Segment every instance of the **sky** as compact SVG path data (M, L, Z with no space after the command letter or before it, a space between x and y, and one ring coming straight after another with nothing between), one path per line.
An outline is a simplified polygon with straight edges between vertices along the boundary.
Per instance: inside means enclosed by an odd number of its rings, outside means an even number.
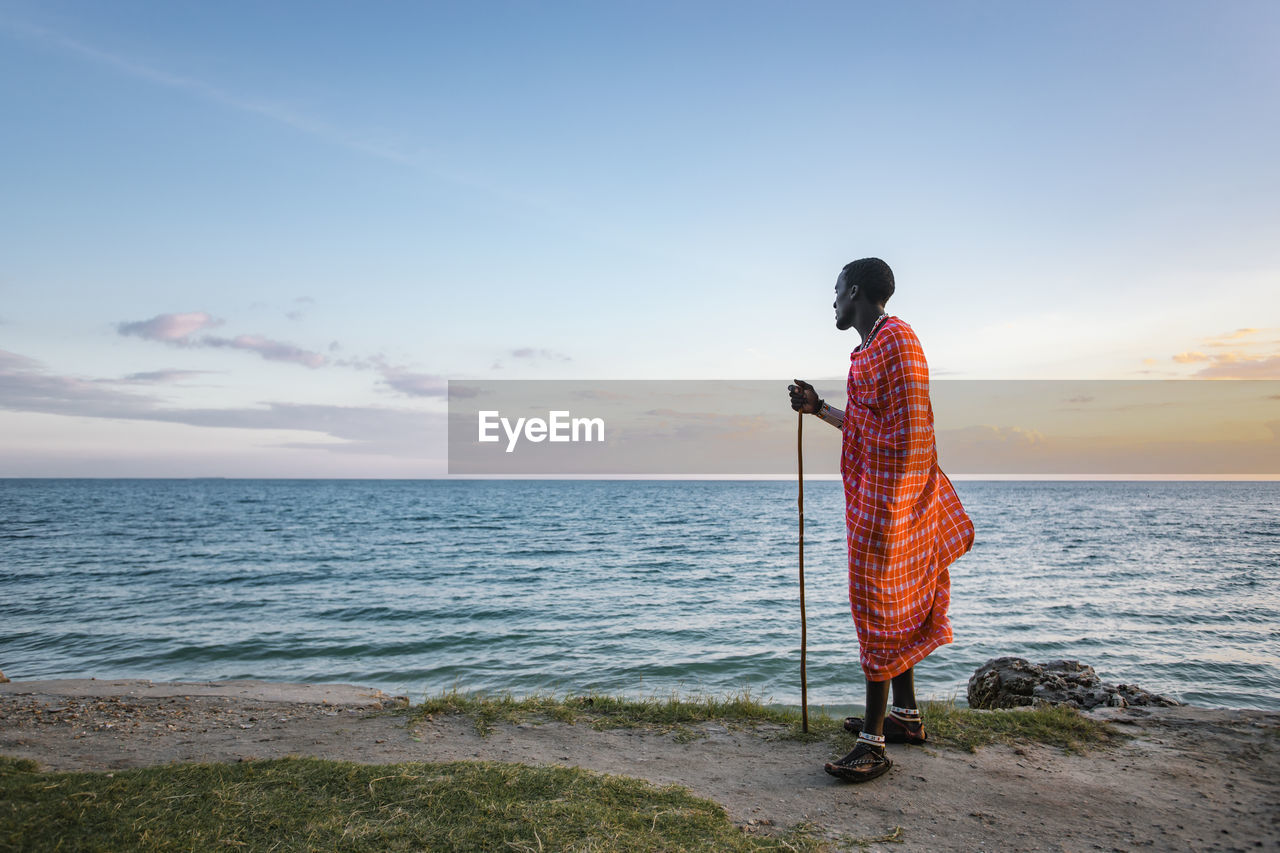
M892 264L899 288L888 307L919 333L936 379L1280 379L1280 5L1270 2L538 3L0 2L0 476L434 477L446 473L447 381L513 379L811 379L839 387L857 336L835 330L830 300L842 264L875 255Z

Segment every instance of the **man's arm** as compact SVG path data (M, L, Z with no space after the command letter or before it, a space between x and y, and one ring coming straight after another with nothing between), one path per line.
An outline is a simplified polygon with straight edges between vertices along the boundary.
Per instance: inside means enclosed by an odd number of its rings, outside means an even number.
M795 384L788 386L792 408L796 411L814 415L825 422L838 428L842 428L845 415L844 409L836 409L827 404L817 396L816 392L809 383L796 379Z

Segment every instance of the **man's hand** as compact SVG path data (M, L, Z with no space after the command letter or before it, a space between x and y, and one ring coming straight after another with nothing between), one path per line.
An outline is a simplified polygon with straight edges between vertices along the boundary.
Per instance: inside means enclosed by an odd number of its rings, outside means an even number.
M814 415L818 410L821 402L813 387L806 382L796 379L795 384L787 386L790 396L791 407L796 411Z

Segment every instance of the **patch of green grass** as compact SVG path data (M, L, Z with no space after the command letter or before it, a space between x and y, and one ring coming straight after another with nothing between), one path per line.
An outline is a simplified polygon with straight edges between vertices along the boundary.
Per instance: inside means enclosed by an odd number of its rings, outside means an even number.
M461 693L453 690L428 698L408 711L411 723L442 714L459 714L472 718L479 734L487 734L497 722L517 723L553 720L573 724L583 720L598 730L621 728L649 728L675 732L678 738L688 740L700 736L691 726L698 723L715 722L731 725L777 727L784 736L823 740L841 724L824 714L810 714L810 734L804 737L801 732L801 715L797 712L768 705L748 690L724 696L706 694L686 696L674 693L637 699L597 694L558 697L552 694L539 694L518 698L508 694Z
M597 730L616 728L648 728L671 732L683 743L701 736L696 724L710 722L746 727L769 727L775 737L804 742L830 741L841 755L854 747L854 736L843 731L843 718L832 717L823 708L810 708L808 733L803 731L800 711L768 705L748 691L721 697L706 695L681 696L676 694L635 699L596 694L559 698L547 693L521 698L452 691L431 697L408 711L411 722L441 714L460 714L472 718L479 733L487 734L496 722L520 723L553 720L574 724L584 720ZM921 708L931 744L974 751L977 747L994 743L1041 743L1073 750L1120 737L1109 725L1086 717L1069 707L983 711L957 707L954 701L921 703Z
M10 774L25 772L37 772L39 768L38 762L28 759L24 759L5 756L0 756L0 777Z
M802 828L778 837L752 837L731 824L721 807L675 786L657 787L642 781L569 768L486 763L366 765L298 758L228 764L177 764L111 773L38 773L30 761L0 758L0 850L138 851L232 849L252 851L399 851L433 849L536 851L546 850L693 851L821 850L824 845Z
M487 736L496 722L519 723L531 720L556 720L572 724L576 722L576 715L569 701L560 699L550 694L536 694L518 698L509 693L493 696L481 693L461 693L455 689L427 698L420 704L407 709L410 723L428 719L437 715L463 715L472 719L478 733Z
M957 707L954 702L922 702L921 711L931 742L974 752L978 747L994 743L1042 743L1073 751L1092 745L1101 745L1117 739L1121 736L1107 723L1092 719L1067 706L1001 710L978 710Z

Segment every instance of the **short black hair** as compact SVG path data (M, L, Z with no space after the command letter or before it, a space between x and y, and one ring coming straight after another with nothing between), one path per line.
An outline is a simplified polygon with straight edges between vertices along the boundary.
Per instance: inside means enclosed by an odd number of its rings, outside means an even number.
M894 274L888 264L879 258L870 257L853 261L843 267L847 282L851 285L858 285L875 304L884 305L895 292Z

